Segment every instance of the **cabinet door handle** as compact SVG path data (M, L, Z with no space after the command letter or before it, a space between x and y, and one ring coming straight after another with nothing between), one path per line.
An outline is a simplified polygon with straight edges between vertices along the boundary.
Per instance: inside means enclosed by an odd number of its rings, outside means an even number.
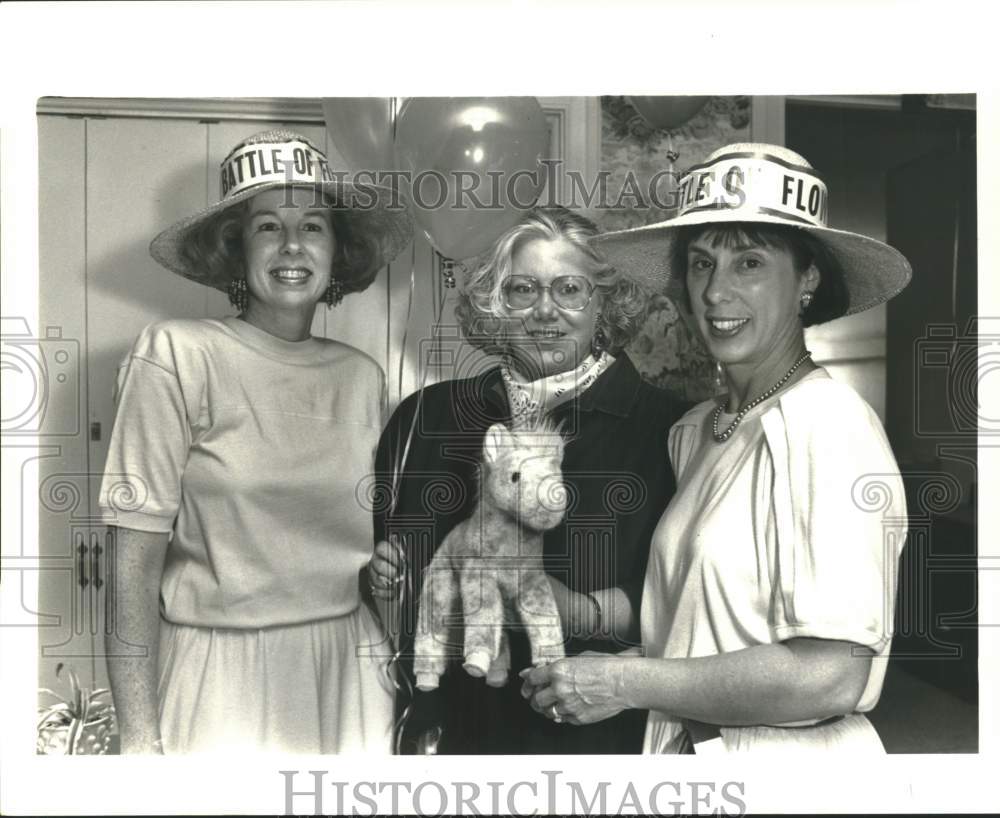
M72 623L72 630L75 635L82 635L85 631L85 623L88 619L87 604L90 592L86 590L89 584L86 559L88 552L83 533L78 531L74 533L75 550L77 557L77 582L81 592L74 594L73 606L71 615Z
M92 536L93 543L91 555L91 572L93 585L96 589L100 589L105 584L101 577L101 571L100 558L103 551L99 543L97 533Z
M90 549L91 583L92 589L88 597L89 617L88 615L89 630L92 635L96 635L98 626L100 599L99 601L100 588L103 582L100 578L100 565L99 560L101 551L98 532L91 530L89 534Z
M115 605L116 593L114 584L115 580L114 563L116 550L114 529L110 527L105 532L105 574L107 578L107 587L104 597L104 629L106 635L115 632Z
M89 585L89 580L86 574L86 558L88 550L84 542L84 538L82 533L76 533L77 546L76 550L78 555L78 583L81 588L85 588Z

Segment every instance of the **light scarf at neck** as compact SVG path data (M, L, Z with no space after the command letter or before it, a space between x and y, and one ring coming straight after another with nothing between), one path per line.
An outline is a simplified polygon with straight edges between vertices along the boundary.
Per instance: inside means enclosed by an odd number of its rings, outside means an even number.
M511 408L513 426L532 426L559 405L581 394L592 385L603 372L614 362L616 358L603 351L598 358L588 355L575 369L526 382L518 372L512 368L509 360L505 359L501 364L501 372Z

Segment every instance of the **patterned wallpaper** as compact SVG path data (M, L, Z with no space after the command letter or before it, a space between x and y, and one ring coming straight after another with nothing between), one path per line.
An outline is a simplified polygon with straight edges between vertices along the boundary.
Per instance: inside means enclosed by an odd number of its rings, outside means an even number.
M650 128L624 97L602 97L601 171L609 171L609 204L614 205L621 194L621 206L591 211L602 231L625 229L664 220L673 215L670 210L659 207L648 191L650 178L669 166L668 152L675 152L674 170L681 174L724 144L750 140L750 97L710 97L703 108L688 121L669 134ZM701 400L714 394L714 366L698 338L686 324L667 296L659 295L654 298L652 312L643 329L627 350L640 372L650 381L692 401ZM656 188L655 201L669 206L669 177L662 177ZM633 189L646 192L638 206L635 197L622 194Z

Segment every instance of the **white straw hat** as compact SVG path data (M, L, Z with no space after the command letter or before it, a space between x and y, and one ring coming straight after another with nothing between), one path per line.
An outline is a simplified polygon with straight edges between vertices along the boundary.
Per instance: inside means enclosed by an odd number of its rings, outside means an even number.
M293 185L320 190L337 203L337 212L350 222L352 231L368 237L377 250L366 272L371 274L390 261L409 243L412 237L412 221L397 196L389 188L372 184L354 184L347 169L331 169L326 156L304 136L288 130L275 129L257 133L240 142L220 164L221 201L170 226L154 238L150 246L150 253L155 260L168 269L191 280L225 291L231 280L220 271L212 272L189 260L183 252L186 241L193 231L221 212L266 190Z
M820 241L841 266L848 295L846 314L856 313L880 304L900 292L912 278L910 264L900 252L885 243L860 234L827 227L827 189L823 180L802 156L784 147L761 143L733 143L715 151L700 165L691 168L678 184L679 207L678 216L660 223L600 235L591 241L620 272L677 292L682 288L686 270L672 269L674 245L678 228L707 224L750 223L782 225L800 228Z

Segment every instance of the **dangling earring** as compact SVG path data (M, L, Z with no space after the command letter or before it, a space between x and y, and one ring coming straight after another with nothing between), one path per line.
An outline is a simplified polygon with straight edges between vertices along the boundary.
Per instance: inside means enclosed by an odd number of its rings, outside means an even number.
M596 326L591 341L591 353L595 359L599 358L608 345L608 340L601 323L601 313L599 311L596 316Z
M801 294L800 299L801 313L804 313L809 307L812 302L814 296L814 292L806 290Z
M232 278L227 287L227 292L230 303L235 308L241 313L245 313L248 308L248 290L247 283L245 278Z
M339 304L342 300L344 287L342 282L338 279L331 277L331 281L323 296L328 309L331 309Z

